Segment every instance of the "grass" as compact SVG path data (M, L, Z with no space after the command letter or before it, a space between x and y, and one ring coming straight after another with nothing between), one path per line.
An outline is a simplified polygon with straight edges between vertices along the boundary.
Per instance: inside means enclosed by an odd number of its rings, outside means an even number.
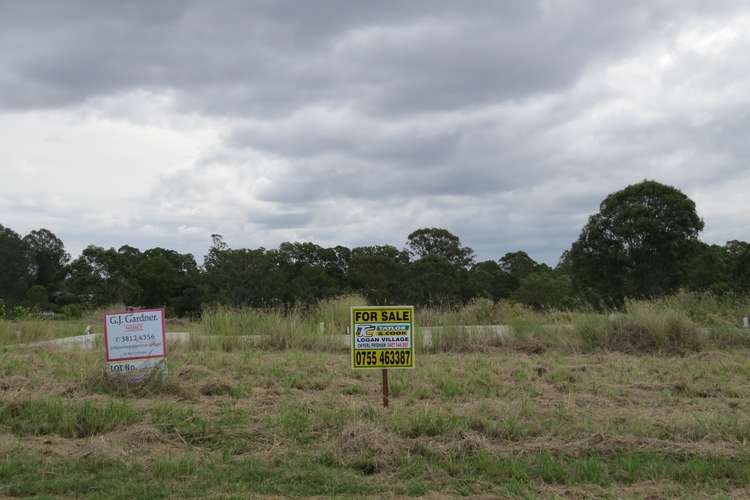
M170 351L167 380L129 388L102 379L102 353L81 351L11 351L0 357L0 496L165 497L329 496L360 497L450 495L532 498L570 497L745 496L750 492L750 399L748 351L742 347L677 355L610 352L581 353L549 350L535 354L508 349L477 353L421 353L417 370L391 371L391 408L382 409L379 372L352 372L346 353L251 349L231 351L202 350L177 345Z
M340 463L330 455L303 454L274 459L222 457L216 460L194 459L183 457L161 459L148 467L135 463L129 464L110 459L45 461L24 453L0 463L0 493L12 496L48 495L74 495L116 498L160 498L234 495L335 496L358 497L392 495L416 496L429 492L436 486L447 494L468 496L487 494L527 497L554 487L586 487L598 497L609 490L613 499L619 489L641 483L664 483L671 489L694 495L701 492L732 491L750 485L750 461L717 457L703 457L643 452L634 452L604 456L588 454L577 456L544 452L512 457L478 451L460 455L424 456L401 456L399 463L400 471L386 483L378 480L378 473L365 462Z
M750 312L750 299L730 295L716 296L706 293L680 292L672 296L650 301L629 301L621 312L599 313L591 311L537 311L509 301L494 302L479 298L460 308L416 308L415 347L424 352L479 352L507 348L530 353L552 350L567 352L607 351L681 353L716 348L750 347L750 332L741 328L742 317ZM315 306L259 309L216 306L206 308L198 321L171 319L167 330L192 332L189 343L193 351L215 350L227 352L258 349L277 350L298 349L334 352L345 352L349 347L345 336L349 323L349 307L366 303L362 296L352 295L324 301ZM50 320L0 321L0 346L9 345L82 334L88 324L98 331L103 310L91 312L81 320L71 321ZM426 342L426 330L429 326L431 343ZM107 310L120 310L121 306L111 306Z
M431 347L418 350L415 370L390 371L391 407L383 409L379 371L351 371L347 349L325 343L325 335L348 325L348 306L361 298L349 297L321 304L319 308L263 311L215 309L198 324L179 325L180 329L212 328L217 340L170 345L167 375L129 385L105 375L100 344L93 351L4 348L0 360L0 496L116 498L336 496L344 497L465 496L540 498L750 497L750 369L748 336L735 325L660 302L633 302L614 316L584 312L535 312L510 304L473 303L464 310L422 310L416 325L444 326L445 335ZM504 341L450 327L500 323L512 326L513 336ZM280 337L249 344L241 336L265 329Z
M90 401L79 402L56 399L26 399L24 400L3 402L0 408L0 420L12 433L24 436L48 435L53 434L70 438L79 438L97 435L128 424L141 422L142 417L141 413L124 402L112 401L101 406Z
M731 296L718 297L710 294L681 292L673 296L651 301L629 301L624 310L614 313L597 313L590 311L536 311L522 305L507 301L493 302L479 298L465 306L456 308L416 308L416 347L428 352L466 352L510 348L524 352L537 353L550 349L566 352L582 352L605 351L682 353L711 348L734 347L750 347L750 333L740 328L742 316L750 310L750 302L743 298ZM203 315L200 326L201 332L218 337L211 341L212 346L226 351L251 347L277 349L310 349L330 351L345 351L347 344L330 336L345 333L349 320L349 306L365 304L363 297L354 295L326 301L313 308L273 309L266 310L219 308L208 309ZM196 349L208 349L207 340L195 340ZM430 327L430 343L425 342L422 329ZM505 325L505 329L491 329L488 325ZM244 335L257 335L249 341L240 337Z

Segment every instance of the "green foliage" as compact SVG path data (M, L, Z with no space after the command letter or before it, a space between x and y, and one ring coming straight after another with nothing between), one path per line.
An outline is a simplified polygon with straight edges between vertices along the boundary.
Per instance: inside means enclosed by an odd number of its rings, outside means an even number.
M474 253L472 249L468 247L462 247L459 237L454 235L445 229L439 228L422 228L414 231L408 235L406 246L410 256L414 259L423 259L427 257L436 257L446 259L450 264L461 267L468 267L474 262Z
M49 308L48 293L45 287L41 285L34 285L26 291L25 300L26 305L33 310L38 311L43 311Z
M92 306L98 306L115 303L152 307L166 306L171 314L186 315L199 311L203 300L200 284L200 272L192 255L184 254L161 248L153 248L142 253L133 247L124 246L117 250L111 248L107 250L99 247L89 246L82 253L81 257L71 263L69 273L68 287L75 301Z
M515 300L523 304L539 309L571 309L579 305L576 299L570 277L566 274L557 271L547 270L531 271L523 276L520 281L519 286L511 296Z
M31 264L29 260L29 252L27 244L13 230L0 225L0 268L0 299L10 306L16 304L21 301L27 288L30 284L31 278L29 271Z
M403 283L404 276L408 268L408 255L389 245L381 246L359 247L353 249L348 275L352 288L364 294L370 304L377 305L400 303L405 303L406 301Z
M417 305L427 305L444 306L463 303L471 298L471 293L465 294L468 282L469 272L461 266L454 265L446 258L432 255L428 255L410 264L407 273L406 280L402 279L402 287L406 289L404 294L406 303ZM403 283L409 283L408 287L404 287Z
M504 270L496 261L489 260L475 264L471 269L469 277L470 281L470 287L476 296L482 297L496 301L502 299L508 298L516 287L516 285L511 275Z
M39 229L29 233L23 240L29 251L30 260L32 264L32 282L51 291L59 289L65 276L65 267L70 259L70 255L65 251L63 242L48 229Z
M113 303L136 304L138 296L141 292L135 273L135 265L141 254L137 250L127 246L121 247L119 251L113 248L107 249L91 245L84 249L80 257L72 262L69 266L69 276L67 284L68 289L77 302L91 306L100 306Z
M626 298L644 298L664 295L676 289L679 285L682 268L703 226L703 222L696 213L694 202L676 188L651 181L644 181L611 194L600 204L600 212L590 217L579 238L573 245L569 255L574 282L591 302L606 306L621 306Z
M530 273L542 270L547 267L539 264L535 261L524 251L508 252L499 260L499 264L502 270L510 276L511 282L511 286L514 290L518 288L522 279Z
M696 239L704 224L695 213L694 203L677 189L648 180L609 195L555 269L535 261L524 251L508 252L501 259L475 263L473 249L461 245L459 237L442 228L420 228L410 234L403 250L389 245L348 248L341 246L326 248L310 242L284 242L276 249L231 249L218 234L212 235L213 244L200 268L191 255L159 247L141 251L126 244L118 249L89 246L71 263L61 240L47 229L39 229L22 238L0 225L0 300L6 306L5 317L13 317L13 307L21 304L37 311L60 310L66 318L79 318L75 305L86 311L112 304L166 307L170 316L197 317L211 305L281 311L314 310L316 305L346 294L361 294L369 304L412 304L423 308L456 309L478 297L498 302L510 299L538 310L622 309L627 299L665 297L682 288L732 300L750 295L750 243L730 240L725 246L707 245ZM277 347L288 348L290 336L274 336ZM240 344L228 340L224 347L232 350Z
M29 308L20 305L13 307L13 314L12 312L13 319L20 320L26 319L30 316L31 312Z
M59 313L66 319L81 319L83 312L80 304L66 304L59 309Z

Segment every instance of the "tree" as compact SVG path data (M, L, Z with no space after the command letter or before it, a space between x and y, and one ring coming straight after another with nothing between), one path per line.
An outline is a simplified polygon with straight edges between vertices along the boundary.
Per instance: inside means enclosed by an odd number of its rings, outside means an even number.
M728 265L731 278L731 284L733 289L741 293L750 293L750 243L742 241L733 240L728 242L725 247L727 255Z
M213 244L204 261L204 279L207 286L208 299L215 302L233 305L247 305L258 307L277 305L283 302L286 285L286 274L281 270L275 253L267 251L262 247L256 250L244 249L230 249L219 235L212 235Z
M731 262L726 248L716 245L708 245L699 241L695 241L686 259L682 271L683 275L679 285L692 290L702 291L707 290L719 294L731 290Z
M418 305L445 306L460 304L473 298L469 288L468 271L462 267L453 264L442 256L429 255L408 264L407 278L402 280L401 286L408 302Z
M74 302L94 306L118 303L133 305L139 302L142 292L135 274L135 269L141 256L141 252L133 247L122 246L117 252L114 248L107 249L90 245L82 251L81 257L74 260L68 267L68 278L66 284L67 291L75 298Z
M308 304L346 292L346 278L350 257L350 251L345 247L325 248L310 242L283 242L275 253L282 268L289 277L287 302L299 302Z
M28 307L35 311L46 311L49 307L49 297L48 292L44 286L40 285L33 285L26 291L25 298L25 302Z
M51 292L60 286L65 276L65 267L70 259L69 255L65 250L63 242L51 231L42 228L31 232L23 238L29 250L29 255L32 265L32 272L34 284L42 286Z
M550 308L557 309L569 309L577 305L570 278L566 273L546 269L529 272L521 279L518 289L513 293L512 298L519 302L538 309Z
M511 282L510 286L512 290L517 289L520 285L521 280L528 274L545 268L548 266L538 263L533 259L524 251L518 251L516 252L508 252L499 260L500 268L510 276Z
M11 229L0 225L0 299L5 305L8 310L23 299L25 293L30 284L31 277L29 272L31 266L27 244Z
M180 315L199 311L202 299L199 287L199 270L192 254L181 254L175 251L157 247L145 251L139 258L134 270L135 276L141 291L137 299L137 304L150 307L165 306L173 313Z
M469 277L473 294L471 295L487 298L496 301L500 299L509 297L513 289L513 282L511 276L505 271L501 267L496 261L489 260L475 264L471 269Z
M353 289L363 293L371 304L382 305L402 303L406 302L404 280L408 262L408 254L390 245L378 246L357 247L352 250L348 276Z
M462 247L459 238L445 229L437 228L421 228L409 234L406 246L410 256L414 259L421 259L429 256L444 258L451 264L467 268L474 262L474 253L472 249L468 247Z
M620 306L626 297L643 298L658 296L671 292L679 286L682 269L704 224L696 213L694 202L678 189L652 181L644 181L611 194L601 203L599 213L591 216L578 239L572 246L569 257L574 284L591 302L601 306Z

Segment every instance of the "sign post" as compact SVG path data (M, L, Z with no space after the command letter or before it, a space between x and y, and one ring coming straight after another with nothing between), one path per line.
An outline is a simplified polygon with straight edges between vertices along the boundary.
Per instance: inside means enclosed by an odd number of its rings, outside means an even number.
M389 391L388 374L388 370L384 368L382 371L382 375L383 397L383 406L388 408L389 402Z
M352 306L351 311L351 361L353 369L381 369L383 385L383 404L386 408L389 404L388 395L388 369L414 368L414 341L413 337L414 329L414 306Z
M158 369L164 373L166 352L166 338L165 315L164 309L143 309L117 313L104 314L104 339L106 358L110 375L124 375L131 381L140 381L147 377L153 370Z

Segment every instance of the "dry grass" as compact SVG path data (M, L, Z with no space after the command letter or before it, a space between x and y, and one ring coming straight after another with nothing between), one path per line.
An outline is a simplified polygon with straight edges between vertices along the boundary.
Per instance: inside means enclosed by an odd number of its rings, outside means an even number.
M552 350L533 354L504 349L480 353L420 354L417 370L391 371L391 408L380 407L380 373L351 371L346 353L259 350L201 351L175 345L169 356L169 378L161 385L124 387L101 380L102 353L75 351L11 352L0 359L0 480L18 489L0 490L1 494L86 495L86 490L58 488L51 479L64 468L73 479L68 484L82 485L112 476L116 466L156 489L161 482L188 496L187 484L206 496L329 495L335 491L354 497L361 486L364 496L415 495L528 496L554 494L566 497L615 495L621 491L659 495L712 495L742 492L750 483L740 470L748 465L750 433L750 369L746 350L714 351L677 356L610 353L574 354ZM49 472L40 482L22 481L31 466ZM57 414L66 422L85 422L86 427L67 427L50 420ZM98 473L74 472L87 467Z

